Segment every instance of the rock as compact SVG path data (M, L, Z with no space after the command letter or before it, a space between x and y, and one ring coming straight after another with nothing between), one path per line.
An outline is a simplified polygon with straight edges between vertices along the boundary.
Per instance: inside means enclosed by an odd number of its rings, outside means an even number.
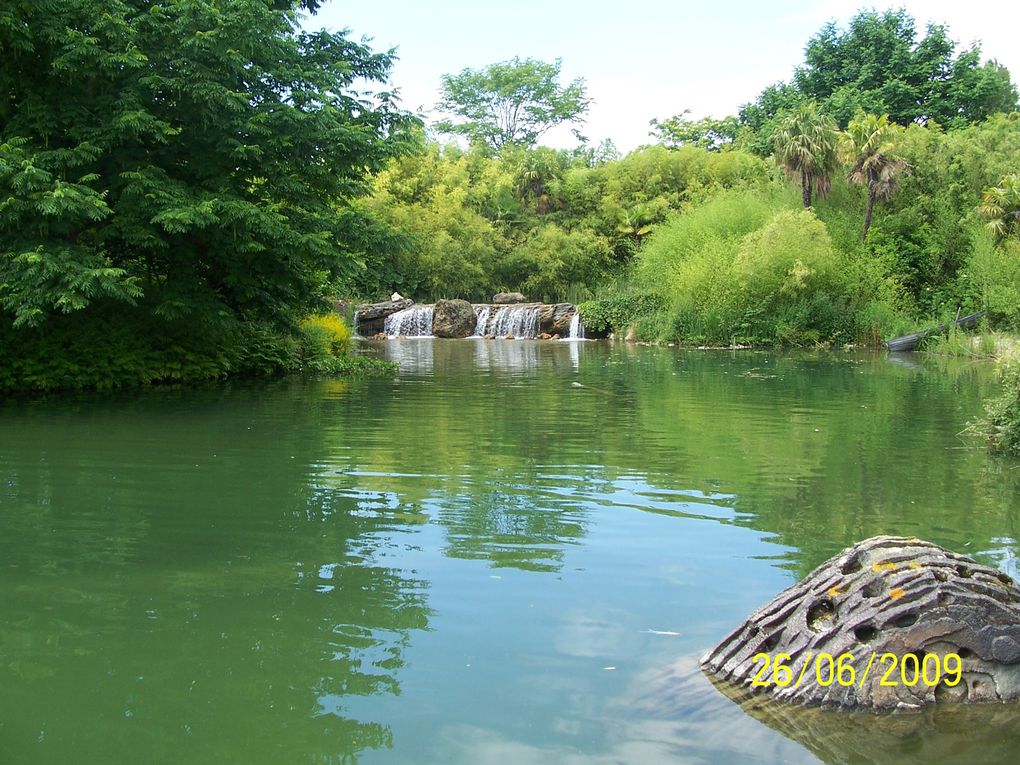
M359 334L367 337L382 332L386 317L399 311L407 309L413 305L413 301L409 299L404 299L397 301L387 301L370 304L364 304L357 307L355 314L355 321Z
M434 307L432 331L434 336L445 338L464 338L473 334L478 319L470 303L464 300L438 300Z
M1010 576L926 541L881 535L859 543L822 564L807 577L752 613L747 620L700 661L704 672L761 696L819 706L887 710L918 709L935 703L1020 700L1020 588ZM798 682L777 683L774 667L762 672L764 653L773 664L780 653L790 656L783 661ZM847 653L843 679L848 679L852 668L853 682L819 683L830 676L826 656L836 662ZM959 683L954 683L956 660L959 656Z
M496 339L496 338L495 334L488 334L484 335L483 339L488 340L492 340Z
M505 335L503 339L508 340L515 340L515 336L511 333L509 333Z
M572 318L576 311L576 306L570 303L560 303L556 304L535 304L538 311L540 331L563 336L568 335Z
M396 302L400 301L404 299L400 294L399 292L396 292L392 293L391 298L390 297L391 302Z
M537 339L542 340L548 340L553 338L553 336L548 333L543 332L538 335Z
M528 302L526 297L522 293L516 292L501 292L494 295L492 301L495 304L500 305L524 303Z
M624 340L627 342L635 342L637 339L637 333L636 326L632 325L627 328Z

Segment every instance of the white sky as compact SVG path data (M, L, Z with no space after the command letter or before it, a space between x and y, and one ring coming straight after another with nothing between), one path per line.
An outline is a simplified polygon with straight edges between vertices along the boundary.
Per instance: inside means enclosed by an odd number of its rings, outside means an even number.
M790 0L781 4L747 0L711 3L682 0L650 0L567 2L524 0L495 4L472 0L378 0L374 3L328 0L306 26L350 30L355 40L367 35L376 51L396 48L398 57L390 82L399 89L405 108L430 110L437 99L440 76L520 56L544 60L563 59L563 81L584 77L593 104L581 131L595 143L609 137L624 152L650 140L648 122L690 109L692 117L731 115L768 85L791 77L794 67L802 62L805 43L826 21L835 20L842 26L862 7L883 9L904 7L917 20L921 37L928 22L944 24L960 49L979 41L984 59L994 58L1010 70L1015 84L1020 77L1020 3L989 0L907 0L862 4L853 0ZM576 145L567 128L549 132L543 142L555 146Z

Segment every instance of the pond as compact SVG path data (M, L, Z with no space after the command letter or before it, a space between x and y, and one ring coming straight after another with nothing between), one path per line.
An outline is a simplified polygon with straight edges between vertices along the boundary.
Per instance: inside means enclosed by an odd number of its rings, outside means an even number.
M756 607L844 547L875 533L919 535L1018 576L1020 468L988 457L962 432L996 384L990 365L851 354L695 351L604 343L421 339L371 344L369 350L400 363L395 379L267 381L5 402L0 412L0 763L744 763L1013 762L1020 740L1016 716L1005 707L890 718L737 706L697 671L697 660Z

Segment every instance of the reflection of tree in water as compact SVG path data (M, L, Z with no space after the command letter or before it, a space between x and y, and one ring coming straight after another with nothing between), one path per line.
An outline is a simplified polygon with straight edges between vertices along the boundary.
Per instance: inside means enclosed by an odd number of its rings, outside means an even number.
M385 723L362 719L350 706L357 697L399 693L399 674L412 633L428 627L427 584L386 559L384 550L399 546L404 523L362 512L357 502L321 489L315 476L321 452L321 428L315 403L298 412L288 394L280 396L217 396L203 423L162 410L157 396L142 406L107 412L71 427L93 432L90 451L62 441L63 418L25 430L16 450L0 445L4 512L0 525L2 627L0 634L0 760L44 762L354 762L360 750L390 746L392 733ZM157 436L140 438L153 419L162 426ZM134 429L133 417L149 421Z
M498 567L511 567L534 571L556 571L561 567L566 545L581 539L584 534L585 514L568 501L552 501L534 492L542 480L537 475L528 486L474 486L468 492L444 499L438 506L437 520L446 527L448 544L445 552L449 557L488 560Z

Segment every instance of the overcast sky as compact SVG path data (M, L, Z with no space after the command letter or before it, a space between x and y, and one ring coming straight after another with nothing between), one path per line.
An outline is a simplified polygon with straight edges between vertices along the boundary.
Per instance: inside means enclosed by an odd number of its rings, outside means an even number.
M437 99L441 75L513 58L563 59L563 81L583 77L593 101L582 131L594 144L608 137L624 152L649 141L649 121L691 109L691 117L726 116L777 80L787 80L802 59L806 41L827 21L836 20L842 27L860 7L883 9L904 7L917 20L921 36L928 22L944 24L960 49L978 41L985 59L993 58L1009 68L1015 83L1020 75L1020 3L1015 0L907 0L892 3L833 0L789 0L778 4L749 0L686 2L682 0L589 0L585 2L518 0L496 4L470 0L328 0L307 26L350 30L355 40L367 35L376 50L396 49L398 57L391 83L399 89L406 109L429 111ZM576 145L568 129L552 130L542 142L555 146Z

